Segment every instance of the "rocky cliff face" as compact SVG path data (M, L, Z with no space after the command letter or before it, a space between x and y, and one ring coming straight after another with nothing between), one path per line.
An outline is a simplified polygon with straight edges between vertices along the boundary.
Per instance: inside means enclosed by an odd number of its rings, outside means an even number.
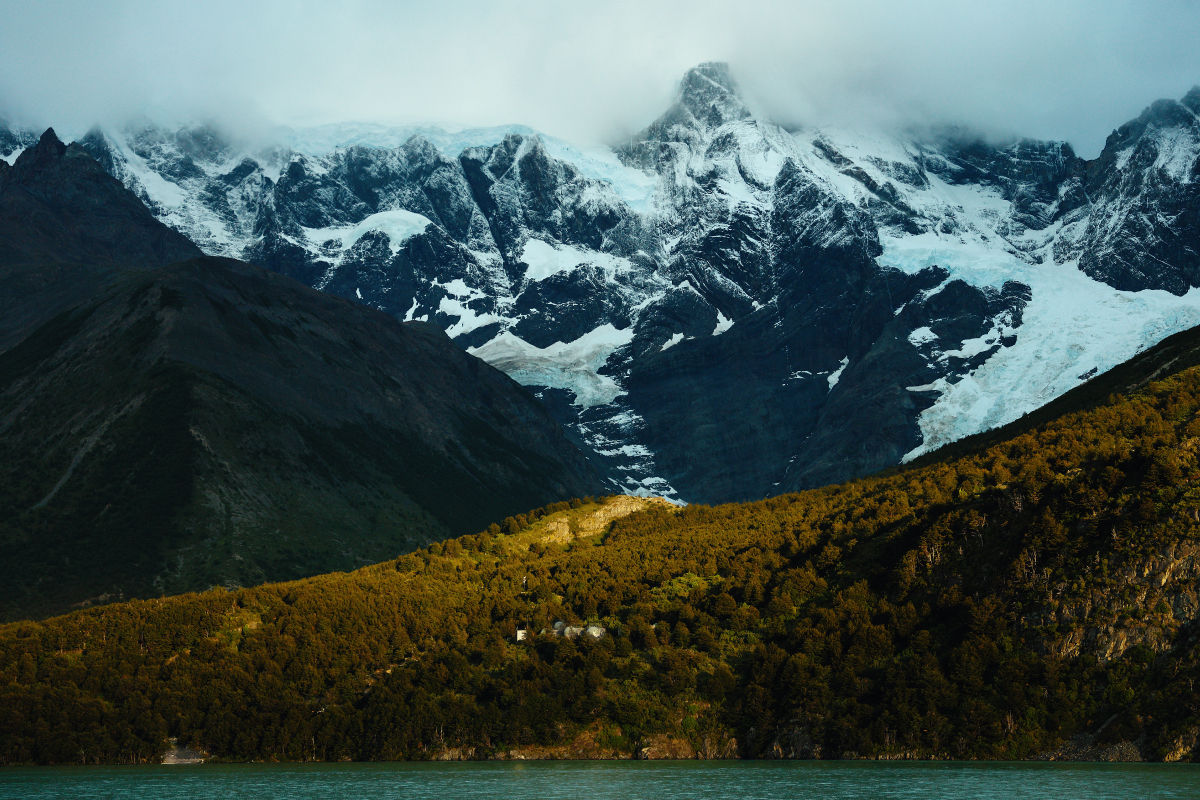
M403 319L424 319L538 393L619 490L710 502L751 498L861 475L1018 417L1164 337L1200 322L1194 295L1198 154L1196 95L1158 103L1114 134L1100 159L1086 163L1064 143L1025 141L996 146L952 128L905 135L826 129L784 130L750 112L725 65L704 64L686 73L671 109L615 150L584 150L522 128L459 131L351 126L287 132L280 146L257 151L235 146L210 129L95 131L80 143L159 215L210 253L238 256Z
M1200 87L1195 88L1180 101L1157 100L1137 118L1110 134L1101 157L1086 168L1086 193L1092 201L1087 225L1080 240L1079 266L1086 273L1117 288L1130 290L1161 289L1180 295L1200 284L1200 133Z
M1200 617L1200 548L1189 542L1166 545L1158 553L1121 565L1096 562L1093 572L1102 579L1085 597L1063 602L1056 601L1065 588L1046 579L1047 604L1026 617L1027 624L1053 627L1054 634L1047 636L1044 647L1058 658L1071 659L1085 653L1094 656L1102 663L1122 657L1131 647L1142 645L1159 654L1176 646L1181 631ZM1110 575L1114 591L1104 589Z

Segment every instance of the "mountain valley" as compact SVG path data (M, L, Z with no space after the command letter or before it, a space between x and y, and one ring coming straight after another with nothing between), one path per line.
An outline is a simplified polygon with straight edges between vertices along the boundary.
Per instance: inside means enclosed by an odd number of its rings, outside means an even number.
M1112 134L1098 159L1079 159L1065 142L991 142L953 127L899 133L778 127L752 111L723 63L688 70L672 107L617 147L582 149L528 128L400 128L355 124L277 131L273 144L247 146L209 126L96 128L73 144L0 124L0 619L0 671L0 764L155 763L180 748L215 761L463 760L549 758L1060 759L1190 761L1200 758L1200 716L1191 687L1200 677L1200 304L1200 90L1154 105Z

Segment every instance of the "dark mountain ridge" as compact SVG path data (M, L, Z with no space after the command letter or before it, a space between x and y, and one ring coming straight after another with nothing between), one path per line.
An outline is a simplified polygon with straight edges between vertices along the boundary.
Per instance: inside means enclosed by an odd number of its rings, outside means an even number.
M0 501L5 507L0 537L3 612L9 616L62 610L76 603L276 579L356 566L455 533L478 529L519 510L597 491L600 480L537 401L511 379L461 350L433 325L401 322L376 310L309 289L284 276L235 260L205 257L179 234L158 222L133 195L76 146L65 147L49 132L0 177L6 349L0 353Z
M33 146L26 148L12 166L0 160L0 298L4 312L0 319L0 350L9 348L42 323L68 307L84 301L126 271L142 271L204 254L185 237L160 223L141 202L101 168L81 147L64 145L50 129Z

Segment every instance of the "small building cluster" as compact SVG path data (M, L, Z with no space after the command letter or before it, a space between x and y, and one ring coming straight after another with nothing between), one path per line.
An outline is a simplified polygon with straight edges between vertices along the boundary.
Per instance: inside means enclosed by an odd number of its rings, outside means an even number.
M548 634L558 637L563 637L573 640L584 637L597 641L606 635L606 628L598 625L578 626L572 626L560 620L555 622L551 629L542 629L538 635ZM519 626L516 632L516 641L520 642L528 640L531 630L525 626Z

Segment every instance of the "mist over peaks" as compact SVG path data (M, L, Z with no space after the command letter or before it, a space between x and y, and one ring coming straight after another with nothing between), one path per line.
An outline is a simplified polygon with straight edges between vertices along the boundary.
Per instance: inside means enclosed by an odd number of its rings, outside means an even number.
M466 125L523 124L580 144L611 143L647 126L669 105L683 72L704 61L728 61L749 105L784 125L889 126L954 122L997 136L1018 135L1070 141L1081 155L1095 157L1109 132L1158 97L1178 98L1200 80L1200 11L1182 0L1036 2L1019 0L983 5L920 0L900 5L874 0L792 3L759 0L738 4L669 0L651 5L615 0L576 7L540 0L522 3L457 0L431 8L421 4L355 0L334 6L309 0L265 2L249 7L226 0L200 4L169 0L120 0L100 5L57 0L25 5L5 0L0 6L6 23L0 33L0 113L32 126L54 125L69 139L97 122L120 125L143 114L167 123L205 118L241 135L258 136L275 125L357 120L388 123L454 122Z

